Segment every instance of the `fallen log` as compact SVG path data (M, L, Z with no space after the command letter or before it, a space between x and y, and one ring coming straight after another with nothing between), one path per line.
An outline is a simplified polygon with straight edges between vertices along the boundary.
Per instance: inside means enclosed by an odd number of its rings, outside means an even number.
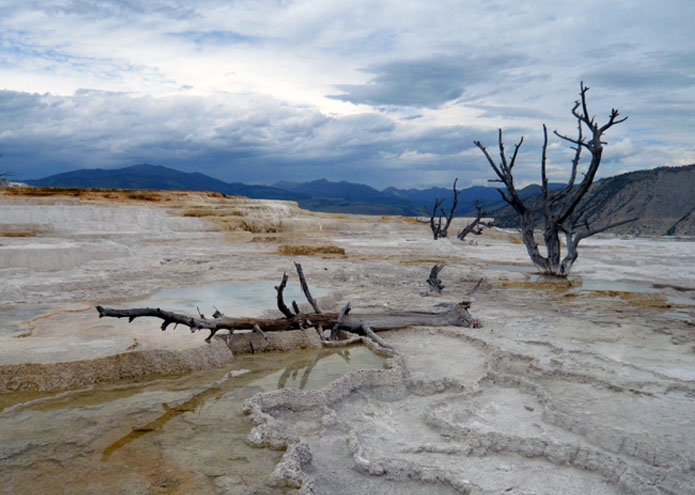
M365 314L348 314L350 309L349 303L340 313L322 313L318 311L318 306L310 295L301 266L296 264L298 274L305 294L316 313L292 313L284 302L283 293L288 276L284 274L280 285L276 287L278 308L286 317L274 319L229 317L216 310L210 319L201 314L197 317L156 308L138 308L118 309L95 306L100 317L128 318L129 322L141 317L152 317L162 319L161 330L166 330L171 324L188 326L191 331L206 330L210 332L205 341L209 343L214 335L221 330L228 330L231 336L236 330L253 330L263 336L268 332L275 332L295 330L313 327L322 335L322 329L331 329L331 338L340 338L341 330L373 338L373 332L398 329L414 326L448 326L481 327L480 323L472 317L468 311L471 302L464 301L443 312L402 311ZM292 304L296 312L297 304Z

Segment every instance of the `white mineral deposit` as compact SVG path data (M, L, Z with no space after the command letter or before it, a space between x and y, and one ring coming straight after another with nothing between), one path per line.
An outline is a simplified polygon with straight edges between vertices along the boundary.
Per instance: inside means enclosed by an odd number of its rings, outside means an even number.
M633 238L604 234L586 240L569 279L549 279L535 273L516 232L490 228L473 243L432 238L428 228L406 218L310 213L288 202L212 197L203 193L167 193L170 200L146 203L101 197L77 199L3 196L0 200L0 233L0 292L0 462L0 483L5 493L70 493L160 493L541 494L687 494L695 487L695 242L689 238ZM100 318L94 306L133 308L149 305L197 316L218 310L231 317L280 318L274 289L286 271L290 278L284 300L311 314L292 262L299 262L322 311L337 313L350 301L353 313L445 312L465 301L478 325L413 326L378 333L378 340L346 347L329 347L313 328L267 333L268 341L254 331L219 331L208 345L203 330L193 333L184 325L161 332L158 318ZM444 290L437 296L425 282L433 264L440 264Z

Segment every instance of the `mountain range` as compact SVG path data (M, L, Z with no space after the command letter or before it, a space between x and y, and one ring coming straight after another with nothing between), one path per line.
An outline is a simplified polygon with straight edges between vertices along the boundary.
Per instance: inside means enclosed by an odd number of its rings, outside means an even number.
M188 173L162 166L146 164L141 164L118 169L83 169L54 175L40 179L23 181L30 185L44 187L65 187L119 189L150 189L173 190L192 190L218 192L225 194L268 199L296 200L307 196L294 194L284 190L266 186L254 185L248 185L240 183L228 183L197 172Z
M63 187L125 189L202 190L261 199L295 200L301 207L309 210L340 213L375 214L386 214L412 216L423 214L423 206L431 208L436 198L446 198L444 205L447 209L453 199L453 192L451 188L401 189L390 187L381 191L366 185L347 182L332 182L324 179L301 183L279 182L271 186L253 185L225 182L200 173L188 173L157 165L141 164L118 169L84 169L59 174L39 179L24 181L30 185L44 187ZM499 203L500 197L495 188L475 186L459 191L457 213L463 215L472 212L476 201L486 204ZM521 191L522 198L535 194L537 186L530 186Z
M423 207L431 208L436 198L445 198L444 208L448 209L453 197L452 188L404 189L389 187L381 191L366 185L347 182L332 182L324 179L307 182L277 182L271 186L228 183L200 173L188 173L157 165L142 164L118 169L84 169L24 182L34 186L59 187L188 190L201 190L260 199L295 200L302 208L314 211L366 214L387 214L408 216L423 215ZM663 167L627 173L596 181L578 209L589 203L597 225L639 216L639 221L617 228L618 232L645 235L695 235L695 164L681 167ZM459 191L457 214L463 217L474 213L476 200L485 205L489 215L495 218L496 224L502 227L518 227L517 215L503 202L495 187L474 186ZM540 220L540 185L530 185L520 190L519 194L536 217ZM563 184L550 184L551 189L562 188Z

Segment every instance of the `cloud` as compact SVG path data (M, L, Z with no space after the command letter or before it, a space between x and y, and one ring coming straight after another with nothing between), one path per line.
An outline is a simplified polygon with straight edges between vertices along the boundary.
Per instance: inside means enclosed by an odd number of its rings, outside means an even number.
M419 128L379 113L369 113L332 117L306 107L288 105L275 99L241 94L227 94L221 103L219 97L177 96L156 98L116 92L81 90L70 96L0 91L0 111L9 118L0 121L0 149L4 153L3 166L11 169L23 178L34 178L67 169L122 166L145 162L168 165L191 171L198 170L229 181L272 182L281 179L316 178L345 178L345 170L350 170L351 178L385 186L393 184L412 184L422 180L423 169L430 175L456 170L466 166L456 154L472 146L473 137L487 134L485 130L455 126L436 128ZM390 154L389 165L395 160L403 161L399 171L382 169L385 153ZM375 167L385 173L381 180L374 180Z
M34 8L51 15L76 15L89 19L118 18L120 19L146 15L159 15L167 18L180 19L195 17L197 12L193 9L188 2L157 0L149 0L145 2L134 0L119 0L113 1L91 0L68 0L60 3L38 1L30 2Z
M581 79L593 88L589 95L591 112L601 120L615 106L631 119L610 131L602 174L689 160L693 155L695 83L695 42L690 24L695 12L694 3L612 2L585 0L580 10L569 0L554 2L498 0L420 2L341 0L319 3L302 0L260 0L253 2L158 0L35 0L0 2L0 91L0 165L30 178L73 168L128 165L145 161L208 173L230 181L265 182L322 178L360 180L376 185L449 185L454 176L463 184L484 182L490 175L489 167L471 141L481 139L490 147L496 145L496 128L503 127L510 145L521 135L527 136L517 166L520 181L537 181L541 123L573 134L575 123L569 113ZM560 168L567 158L558 150L556 165Z
M586 75L587 80L591 80L594 84L624 90L628 88L633 89L646 89L650 90L659 89L663 90L669 89L689 88L695 86L695 78L689 67L646 67L628 67L616 69L607 69L591 72Z
M541 121L552 117L549 114L542 110L531 106L528 107L501 105L468 104L469 107L478 109L483 111L480 117L493 118L502 118L506 119L525 118L532 118Z
M399 60L369 66L361 70L373 76L366 84L337 85L342 94L328 96L332 98L357 104L425 107L436 108L447 102L460 98L469 86L485 83L497 78L504 78L509 70L520 65L522 57L511 55L499 55L491 57L434 55L429 57L409 60Z
M258 43L264 41L265 38L258 36L249 36L235 31L227 30L212 30L210 31L191 31L173 32L168 35L174 38L180 38L202 46L214 46L227 44L248 43Z

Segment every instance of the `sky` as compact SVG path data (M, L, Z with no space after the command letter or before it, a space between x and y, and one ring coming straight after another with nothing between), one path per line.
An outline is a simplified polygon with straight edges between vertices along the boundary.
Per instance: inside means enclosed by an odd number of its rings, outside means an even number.
M508 151L521 136L525 137L515 169L518 184L538 183L543 123L568 135L576 133L576 122L570 113L582 80L591 88L587 95L590 113L603 122L614 107L629 119L608 131L599 177L639 169L695 163L695 42L692 26L695 1L575 1L437 0L421 1L161 0L0 0L0 172L9 171L17 178L31 179L80 168L116 168L142 163L163 165L189 172L198 171L226 181L271 184L279 180L303 181L323 178L365 183L378 188L448 186L458 177L460 186L485 185L494 174L473 141L478 139L496 151L497 129L502 127ZM567 179L572 151L560 140L552 138L549 148L549 179L560 182Z

